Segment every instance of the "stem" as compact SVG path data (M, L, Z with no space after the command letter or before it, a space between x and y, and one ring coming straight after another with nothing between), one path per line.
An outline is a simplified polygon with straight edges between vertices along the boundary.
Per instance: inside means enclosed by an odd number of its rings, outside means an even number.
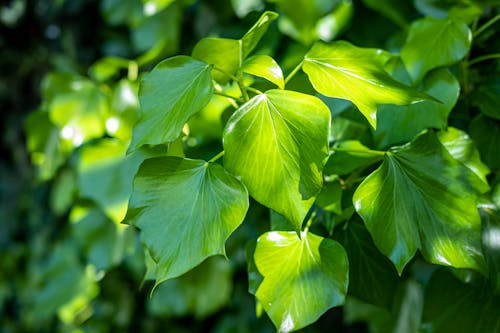
M385 151L381 151L371 150L367 151L363 150L359 150L342 148L331 148L331 150L336 151L343 152L347 152L363 154L370 155L376 155L383 156L387 153Z
M243 98L245 102L249 101L250 98L249 97L247 91L248 87L243 86L243 84L238 81L238 86L242 94Z
M217 95L228 98L241 103L242 102L244 101L240 98L235 97L224 93L215 91L214 94L215 95Z
M264 93L259 90L251 87L246 87L246 89L253 92L257 94L262 94Z
M220 152L208 161L208 163L213 163L219 159L224 155L225 151L224 150Z
M496 53L494 54L490 54L477 57L469 61L468 65L469 67L480 62L487 60L500 58L500 53Z
M288 75L285 79L284 81L285 85L292 79L301 68L303 64L303 59Z
M483 32L488 29L488 28L499 20L500 20L500 14L497 15L483 25L473 33L473 38L475 38Z
M128 65L128 71L127 75L129 80L132 81L132 82L137 80L138 74L138 66L137 62L133 61L130 61Z

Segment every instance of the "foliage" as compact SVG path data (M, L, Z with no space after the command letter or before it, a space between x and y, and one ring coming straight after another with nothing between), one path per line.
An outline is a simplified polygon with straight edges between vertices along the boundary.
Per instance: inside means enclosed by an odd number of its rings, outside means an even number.
M24 126L26 150L34 167L16 156L25 152L19 138L4 134L3 145L15 147L2 165L2 188L0 266L0 308L5 332L104 332L113 331L308 332L357 330L375 332L500 332L499 256L500 164L497 149L500 145L498 40L494 38L500 14L496 1L394 0L369 1L237 0L228 1L160 0L42 1L39 7L28 8L25 0L17 0L1 7L0 19L10 36L33 16L53 45L28 40L50 69L46 72L33 63L23 81L40 81L41 100L36 110L26 114ZM11 73L0 87L3 107L15 107L15 85L20 73ZM0 56L4 68L28 59L8 36L5 55ZM92 40L87 50L81 47L90 26ZM20 123L6 117L6 124L19 132ZM18 167L23 173L16 181L7 181Z

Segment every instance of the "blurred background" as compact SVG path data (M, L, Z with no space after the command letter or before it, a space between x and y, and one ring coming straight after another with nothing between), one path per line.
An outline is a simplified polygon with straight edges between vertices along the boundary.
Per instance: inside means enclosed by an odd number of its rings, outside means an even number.
M144 253L136 230L120 223L124 216L133 174L146 155L127 157L125 153L138 107L137 89L142 72L149 70L162 59L177 54L189 55L197 40L207 36L240 38L265 10L277 10L281 15L278 24L272 25L256 52L274 55L286 73L290 72L316 40L346 39L362 47L379 47L396 52L405 38L405 25L414 18L424 15L444 15L448 9L437 6L431 1L397 1L394 10L378 10L376 1L291 1L233 0L3 0L0 4L0 71L1 157L0 166L0 332L275 332L265 313L257 317L255 299L248 291L244 243L269 229L269 210L253 202L245 223L230 238L227 245L228 260L213 257L185 276L163 283L151 294L153 283L149 275L150 259ZM232 106L220 102L209 107L190 121L188 138L182 142L187 156L205 159L220 151L221 119ZM368 332L367 324L357 321L356 310L346 316L347 307L329 310L318 322L302 332ZM356 138L369 137L368 127L362 118L342 120ZM499 42L490 33L484 33L476 45L476 53L484 45ZM304 91L310 88L300 73L292 83ZM466 123L469 119L458 108L453 117L455 124ZM362 319L379 317L379 312L364 307Z

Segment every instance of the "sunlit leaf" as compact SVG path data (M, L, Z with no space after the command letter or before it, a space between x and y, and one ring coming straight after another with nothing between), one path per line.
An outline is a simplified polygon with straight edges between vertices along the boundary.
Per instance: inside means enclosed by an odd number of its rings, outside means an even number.
M321 171L327 157L328 135L330 123L330 113L327 107L316 97L295 92L282 90L269 90L265 94L257 95L237 110L229 120L224 131L223 140L225 152L224 164L230 172L241 177L249 192L256 200L288 218L297 229L299 229L307 212L312 205L322 185Z
M274 59L269 56L265 55L257 55L247 59L243 64L242 68L242 72L250 74L261 77L273 83L281 89L284 89L284 82L282 70L278 64Z
M462 59L469 52L472 37L471 32L467 25L459 20L451 19L436 19L428 17L419 20L412 23L406 42L401 51L401 57L410 75L414 82L420 81L430 70L438 67L451 65Z
M462 268L469 268L484 271L484 260L480 244L481 223L476 206L476 191L484 192L489 189L473 172L451 157L432 132L428 132L407 145L396 148L386 154L383 164L363 181L354 194L353 201L357 211L363 219L377 247L393 262L400 273L419 249L425 258L432 263Z
M300 238L293 232L283 232L273 231L259 237L255 251L254 258L257 269L264 277L256 292L256 296L271 319L280 332L290 332L311 324L330 308L343 304L347 292L348 278L348 264L346 252L337 242L309 233L302 233Z
M136 148L144 144L161 144L175 140L180 134L185 123L191 116L202 109L209 101L213 93L213 86L210 74L211 66L205 63L186 56L177 56L161 62L142 80L139 94L141 107L139 122L134 126L132 147Z
M140 228L142 239L157 264L155 275L157 284L168 279L178 277L196 266L209 256L225 253L224 244L229 235L241 224L248 208L248 195L244 186L219 165L199 160L184 159L176 157L159 157L145 160L136 175L134 182L134 189L130 201L126 221Z
M426 95L418 92L393 79L384 69L384 64L390 59L391 55L381 50L360 48L344 41L338 41L328 44L316 43L304 58L303 70L307 73L312 84L317 91L325 96L347 99L353 102L363 114L372 126L376 127L376 113L378 104L393 104L402 105L420 102L426 99Z

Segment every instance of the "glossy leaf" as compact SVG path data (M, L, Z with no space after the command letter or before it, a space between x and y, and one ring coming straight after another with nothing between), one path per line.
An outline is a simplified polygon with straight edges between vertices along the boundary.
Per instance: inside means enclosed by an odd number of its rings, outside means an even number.
M452 19L436 19L429 17L413 22L411 26L406 42L401 51L401 57L413 81L418 82L432 69L439 67L452 65L462 59L469 52L472 36L471 32L466 24L460 21Z
M267 233L259 237L255 251L254 258L257 269L264 277L256 292L256 296L271 319L280 332L290 332L311 324L330 308L343 304L347 292L348 278L348 264L346 252L337 242L308 233L302 233L300 238L293 232L275 232Z
M391 309L399 281L397 272L392 264L375 246L368 232L361 223L352 221L336 235L336 239L340 242L347 252L350 266L349 273L349 294L373 304L390 309Z
M488 267L488 274L493 291L498 295L500 295L500 221L500 208L492 205L483 205L480 210L483 223L483 231L482 235L483 245L483 249Z
M229 235L241 224L248 208L248 195L244 186L219 165L198 160L184 159L176 157L158 157L144 161L136 175L134 182L134 190L129 202L129 209L126 220L141 229L141 238L157 264L155 275L157 284L165 280L180 276L196 266L209 256L225 253L224 244Z
M475 191L484 192L489 189L474 173L451 157L432 132L427 132L408 145L396 148L386 154L383 164L363 181L354 194L353 201L357 211L363 219L377 247L393 262L400 273L419 249L425 258L432 263L462 268L469 268L484 271L484 261L481 250L480 238L481 224L476 205Z
M244 61L250 53L256 46L267 30L271 22L277 18L277 14L273 12L264 12L259 19L240 40L233 39L209 37L201 40L195 45L192 54L193 58L201 60L214 66L213 75L215 80L225 83L230 79L227 74L232 75L242 66Z
M185 123L192 115L200 111L209 101L213 93L213 86L210 74L211 66L205 63L186 56L177 56L160 62L142 81L139 94L141 107L140 118L133 131L132 147L137 148L144 144L161 144L175 140L180 134Z
M474 143L467 133L453 127L448 127L447 131L442 131L438 133L438 138L443 145L454 158L462 163L475 173L486 185L489 184L486 177L490 172L489 168L481 161L479 153Z
M327 107L316 97L295 92L282 90L269 90L265 94L257 95L238 109L228 121L223 136L224 154L224 165L232 173L240 177L252 196L258 201L286 217L299 230L306 215L322 185L321 171L327 157L328 137L330 122L330 113Z
M444 69L440 69L429 73L423 80L420 86L422 90L430 96L436 97L437 101L424 101L420 103L403 106L389 105L380 106L377 113L378 119L377 130L373 131L374 137L377 147L382 148L386 148L392 145L405 143L411 140L423 130L428 128L445 129L448 121L448 115L458 100L460 88L458 81L451 73Z
M265 55L257 55L247 59L244 63L241 70L245 73L254 75L265 79L273 83L281 89L284 89L284 80L282 71L280 67L272 57Z
M420 102L426 99L426 95L414 90L395 80L384 70L384 65L390 58L390 54L376 49L359 48L345 41L339 41L328 44L316 43L306 55L304 59L303 69L308 76L315 90L326 96L347 99L354 103L372 126L376 128L376 113L378 104L393 104L402 105Z
M422 320L424 328L431 328L434 333L443 333L454 332L458 333L481 332L500 333L500 318L499 314L500 302L500 298L492 294L491 291L483 286L475 287L461 282L449 272L442 270L438 270L433 275L425 291L425 298L423 316Z

